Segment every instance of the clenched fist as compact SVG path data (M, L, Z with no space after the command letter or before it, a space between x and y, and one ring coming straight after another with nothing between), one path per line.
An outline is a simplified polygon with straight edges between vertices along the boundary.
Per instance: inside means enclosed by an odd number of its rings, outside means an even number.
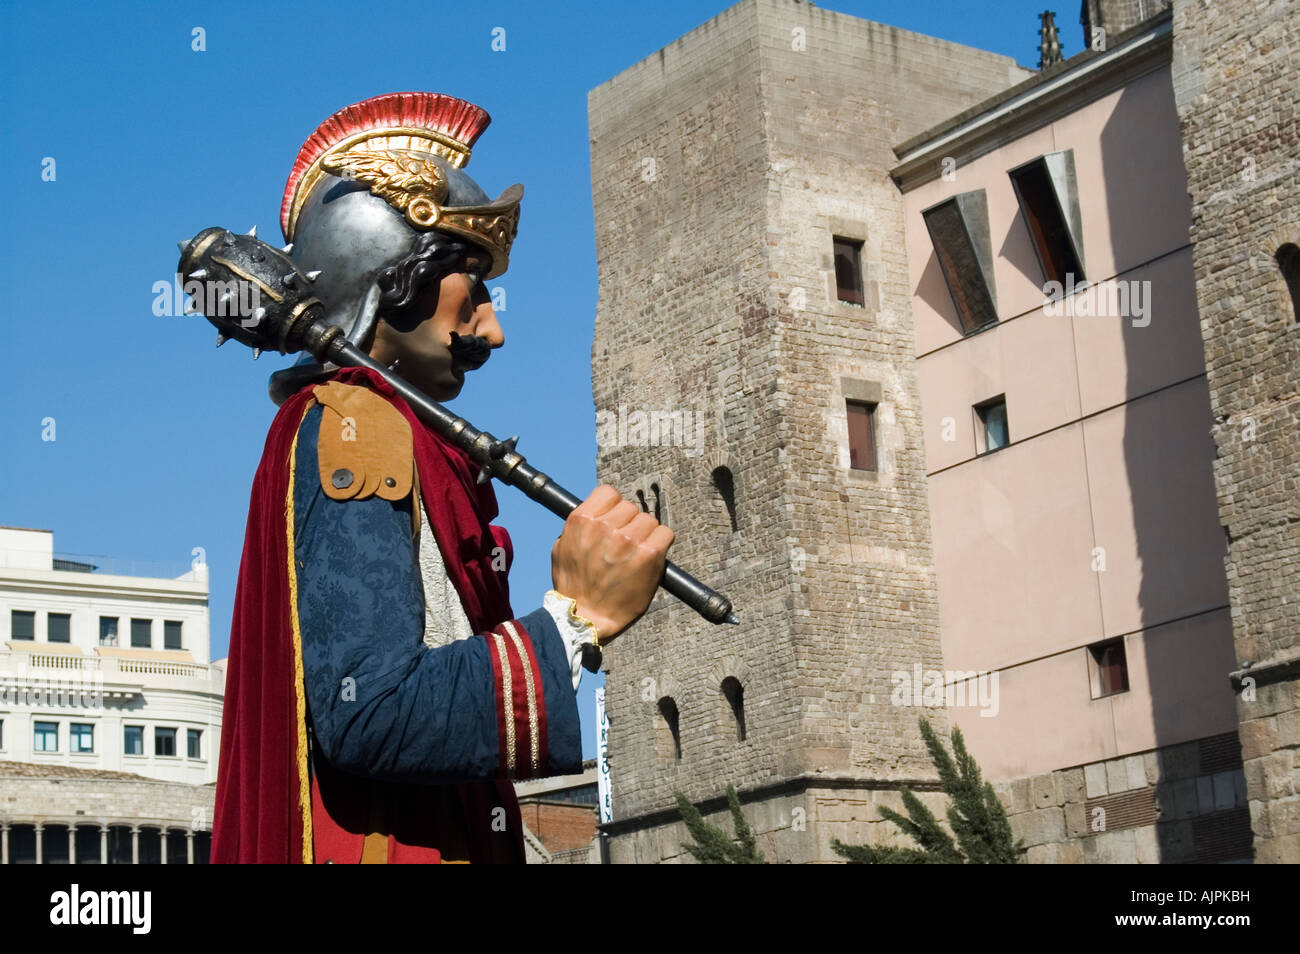
M602 644L620 634L646 611L662 578L669 546L674 541L674 532L624 498L612 487L604 485L598 487L568 516L561 535L552 549L552 576L554 589L576 601L576 612L592 622L599 632Z

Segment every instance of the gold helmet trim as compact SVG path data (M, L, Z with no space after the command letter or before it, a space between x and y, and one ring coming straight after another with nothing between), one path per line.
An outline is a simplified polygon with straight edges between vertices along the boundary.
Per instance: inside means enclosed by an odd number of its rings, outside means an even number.
M507 269L510 249L517 234L523 186L514 184L492 203L475 206L445 206L449 186L445 173L427 154L439 154L458 167L469 158L467 147L460 153L461 163L448 154L451 148L434 150L426 137L399 135L388 129L383 136L365 134L323 155L305 174L290 216L290 232L296 225L297 216L307 195L323 175L330 174L364 184L371 193L386 201L416 229L436 229L463 236L488 251L493 263L485 278L495 278ZM364 141L366 149L356 148Z

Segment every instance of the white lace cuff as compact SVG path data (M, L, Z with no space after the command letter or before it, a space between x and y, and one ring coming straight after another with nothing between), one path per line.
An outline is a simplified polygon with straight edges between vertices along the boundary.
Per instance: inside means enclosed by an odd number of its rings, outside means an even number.
M571 617L570 611L574 605L573 601L561 596L556 590L548 590L544 597L543 608L550 614L564 642L570 665L574 691L578 688L581 679L583 652L583 647L594 644L595 640L592 627L588 624L581 623Z

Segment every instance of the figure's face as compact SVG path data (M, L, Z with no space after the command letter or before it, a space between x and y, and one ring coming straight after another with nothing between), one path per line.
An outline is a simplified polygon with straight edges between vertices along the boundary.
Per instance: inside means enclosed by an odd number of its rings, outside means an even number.
M408 309L398 316L388 316L377 322L370 351L372 357L388 366L398 361L395 373L435 400L446 401L457 396L464 385L465 373L478 367L487 359L490 350L504 346L504 335L496 318L486 286L477 278L489 268L486 256L471 252L459 270L444 275L440 282L427 285ZM453 345L454 336L460 336L460 341Z

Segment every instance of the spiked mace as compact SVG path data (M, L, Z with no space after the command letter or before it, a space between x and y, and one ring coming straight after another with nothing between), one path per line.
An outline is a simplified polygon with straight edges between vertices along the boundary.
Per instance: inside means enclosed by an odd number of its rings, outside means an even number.
M179 273L209 289L223 289L222 295L195 294L197 307L218 330L217 346L232 338L252 348L256 359L264 349L290 354L306 350L322 363L365 367L381 375L427 425L467 452L480 467L479 483L494 477L515 487L563 519L582 501L531 465L515 449L517 437L502 441L470 424L403 380L352 343L340 327L328 324L324 306L310 291L318 272L301 272L287 255L291 245L282 250L258 240L255 228L240 236L222 228L208 228L180 244ZM668 561L660 586L712 623L739 624L730 600ZM238 314L240 302L250 299L233 292L241 287L255 292L259 306L247 315Z

